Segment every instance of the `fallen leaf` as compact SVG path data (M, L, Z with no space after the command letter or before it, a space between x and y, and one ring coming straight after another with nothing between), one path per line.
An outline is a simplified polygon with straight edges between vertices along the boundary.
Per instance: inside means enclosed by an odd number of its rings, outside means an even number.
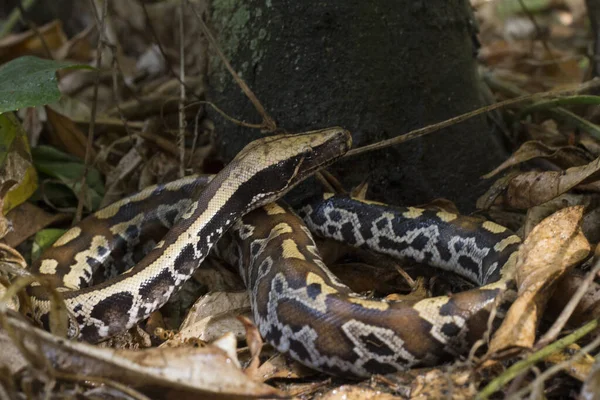
M410 399L417 400L449 398L454 399L470 399L475 397L476 389L472 377L472 371L469 369L462 369L458 368L451 370L441 368L439 369L432 369L424 373L417 375L413 383L411 391Z
M48 138L50 144L62 150L83 160L86 156L86 151L87 137L77 126L71 119L55 111L50 107L46 106L45 108L50 128ZM96 158L95 150L91 147L89 156L92 161Z
M581 230L581 224L584 208L580 206L564 208L551 215L536 226L520 247L516 271L516 279L518 286L518 297L509 310L500 327L494 335L489 346L488 355L499 357L510 354L521 349L531 349L535 339L536 329L543 313L547 302L555 287L557 280L586 257L590 251L590 245Z
M179 331L174 337L163 344L163 346L175 346L178 344L183 344L190 339L198 339L203 341L210 342L220 337L227 332L232 332L237 338L241 340L245 338L245 330L243 325L237 318L238 315L250 315L250 303L247 291L241 292L211 292L197 300L188 313L185 319L181 325Z
M595 360L595 358L588 354L586 354L582 357L569 363L569 367L564 369L564 372L576 379L582 382L586 380L592 370ZM559 364L573 359L573 355L581 351L581 347L576 344L572 344L563 350L552 354L544 358L544 362L552 364Z
M67 41L66 36L62 29L62 24L60 20L55 20L35 29L38 31L30 30L22 33L12 34L0 39L0 64L25 55L34 55L42 57L49 57L47 50L56 50Z
M518 175L511 180L508 186L506 196L507 204L511 207L519 209L526 209L546 202L566 192L580 184L593 182L600 178L600 157L585 165L569 168L564 171L546 171L542 172L534 171L526 172Z
M38 207L28 202L21 204L9 212L6 217L12 222L13 230L4 237L4 241L10 246L15 247L37 232L50 225L67 221L72 217L68 214L63 213L53 214L49 213Z
M536 158L541 158L549 160L561 168L567 168L587 164L590 160L588 154L580 148L574 146L552 147L538 141L529 141L522 144L518 150L513 153L510 157L494 170L487 174L483 175L484 180L490 178L506 169Z
M16 335L11 335L12 343L18 342L19 346L27 350L28 359L33 357L36 365L44 365L44 359L58 370L80 376L82 381L94 381L94 378L110 379L149 393L169 392L169 396L209 396L213 398L238 396L243 398L268 397L276 398L282 397L282 393L264 384L253 382L241 371L224 351L214 346L199 348L157 348L134 351L106 349L84 343L63 340L16 318L3 313L4 331L8 326Z

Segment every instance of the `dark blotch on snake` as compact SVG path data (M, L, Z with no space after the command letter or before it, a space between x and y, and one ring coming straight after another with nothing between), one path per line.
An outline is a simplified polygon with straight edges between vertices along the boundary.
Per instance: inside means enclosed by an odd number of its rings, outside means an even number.
M368 351L374 354L381 356L393 356L395 353L389 346L373 333L366 335L361 337L361 340Z
M187 244L182 250L180 254L176 258L174 261L174 269L179 273L187 275L195 268L196 264L194 246L191 244Z
M309 285L308 285L306 289L307 295L313 300L322 293L321 286L321 285L317 283L313 283Z

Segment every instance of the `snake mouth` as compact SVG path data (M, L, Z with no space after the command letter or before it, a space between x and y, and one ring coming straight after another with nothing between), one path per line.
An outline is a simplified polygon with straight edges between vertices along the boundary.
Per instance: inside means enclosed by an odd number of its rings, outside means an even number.
M352 137L349 131L339 127L335 127L314 131L308 132L302 135L315 138L312 142L308 142L300 159L298 176L296 177L299 181L315 173L319 170L333 163L347 152L352 147Z

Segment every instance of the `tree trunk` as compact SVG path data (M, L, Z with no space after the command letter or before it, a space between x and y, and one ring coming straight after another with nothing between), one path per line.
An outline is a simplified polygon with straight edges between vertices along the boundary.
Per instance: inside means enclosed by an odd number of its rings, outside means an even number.
M474 56L475 27L468 0L402 0L385 2L373 0L303 1L291 0L212 0L210 20L220 45L236 70L252 89L280 128L294 133L337 125L352 131L355 147L381 141L480 107L484 104ZM498 165L506 155L502 145L485 116L472 119L429 136L389 148L342 160L330 168L348 188L367 179L370 185L369 198L405 205L427 202L437 197L446 197L456 202L463 211L473 209L475 200L488 186L478 178ZM231 116L250 122L260 122L260 117L215 55L211 53L209 80L209 98ZM236 126L214 113L210 114L216 121L221 156L228 161L248 142L261 136L262 132ZM301 188L303 196L317 184Z

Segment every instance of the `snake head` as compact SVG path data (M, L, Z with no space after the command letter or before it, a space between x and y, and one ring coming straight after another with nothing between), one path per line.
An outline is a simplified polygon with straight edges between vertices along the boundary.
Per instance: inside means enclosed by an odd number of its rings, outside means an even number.
M346 130L339 127L325 129L298 134L285 134L271 136L254 141L247 145L234 159L227 167L239 172L238 180L251 187L260 206L270 202L281 196L297 184L320 169L332 163L347 152L351 145L352 141L350 133Z

